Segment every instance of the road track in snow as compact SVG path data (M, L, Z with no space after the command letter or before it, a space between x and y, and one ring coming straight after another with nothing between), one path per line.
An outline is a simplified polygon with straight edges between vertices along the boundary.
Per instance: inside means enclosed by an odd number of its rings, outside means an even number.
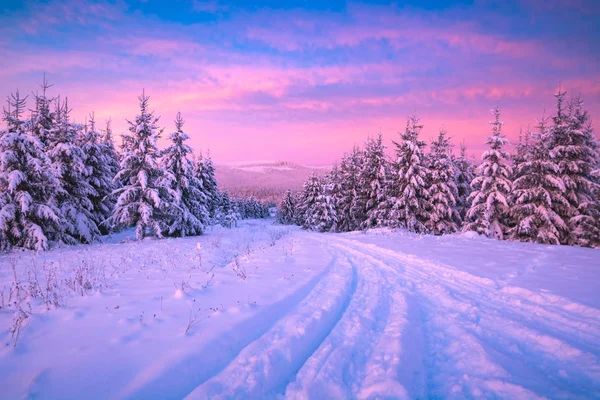
M589 398L600 397L600 311L551 294L541 294L517 287L499 286L497 282L469 274L449 265L443 265L343 236L299 232L298 240L316 241L329 252L330 260L314 260L327 265L323 272L288 297L267 308L200 350L183 365L175 366L131 394L131 398L142 398L155 392L192 399L215 398L291 398L295 399L352 398L362 399L377 398Z

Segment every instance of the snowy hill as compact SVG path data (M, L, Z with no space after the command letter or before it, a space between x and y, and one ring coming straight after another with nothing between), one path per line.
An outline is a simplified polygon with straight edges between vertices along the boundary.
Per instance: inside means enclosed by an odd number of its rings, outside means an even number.
M493 240L465 235L423 236L382 229L362 233L322 234L276 225L268 220L248 220L232 230L216 227L203 236L181 239L132 241L132 231L123 232L100 244L64 248L41 253L17 252L0 256L0 288L4 288L0 313L0 392L3 398L193 398L403 398L493 398L516 399L549 398L598 398L600 394L600 310L598 250Z
M257 161L253 162L244 162L232 164L222 164L216 165L216 176L220 187L227 190L235 197L246 197L253 196L262 201L272 201L279 202L286 190L299 191L307 178L314 172L320 174L324 172L326 168L314 167L309 167L285 161Z

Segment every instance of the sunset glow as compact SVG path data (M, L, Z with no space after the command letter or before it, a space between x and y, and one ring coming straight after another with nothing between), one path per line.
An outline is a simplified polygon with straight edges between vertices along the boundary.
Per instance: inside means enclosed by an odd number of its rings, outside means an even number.
M282 1L266 0L248 6L246 1L111 1L69 0L44 2L1 1L0 10L0 95L4 98L18 88L23 94L36 90L44 72L54 85L50 94L68 95L75 119L82 122L92 110L101 122L111 117L116 134L126 129L126 120L135 117L142 88L151 96L151 103L167 132L171 131L176 113L182 111L194 149L210 150L216 162L280 159L315 165L329 165L354 144L381 130L388 144L404 128L407 115L418 114L424 126L424 139L429 140L443 126L456 142L465 140L473 154L479 155L489 131L490 108L499 104L508 138L515 138L520 127L533 126L544 111L553 111L553 95L559 85L573 93L580 92L593 119L600 114L600 36L597 26L600 15L600 3L593 1L528 0L518 1L464 1L450 5L441 1L413 1L391 4L359 2Z

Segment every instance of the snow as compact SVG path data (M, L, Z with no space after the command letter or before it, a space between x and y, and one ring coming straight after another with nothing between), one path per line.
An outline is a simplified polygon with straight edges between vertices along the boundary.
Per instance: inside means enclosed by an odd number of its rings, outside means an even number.
M42 253L19 251L0 256L0 286L5 302L13 282L13 266L21 283L28 284L35 270L41 286L56 273L59 306L45 304L39 296L21 298L27 315L16 345L9 331L14 325L15 308L3 302L0 314L0 392L3 398L274 398L314 399L333 398L598 398L600 394L600 307L598 250L492 240L470 233L439 236L425 236L384 228L340 234L308 232L295 227L274 225L271 220L244 220L234 229L211 227L205 235L191 238L135 241L131 229L104 239L105 243L61 248Z

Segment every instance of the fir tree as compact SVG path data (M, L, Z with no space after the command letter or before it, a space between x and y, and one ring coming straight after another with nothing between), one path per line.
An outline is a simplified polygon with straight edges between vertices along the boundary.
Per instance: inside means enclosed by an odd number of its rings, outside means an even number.
M320 187L318 189L318 194L314 202L307 213L305 227L309 229L321 232L326 232L335 231L337 220L336 211L333 199L330 193L330 188L323 180L319 180Z
M192 150L185 142L190 138L183 130L184 121L179 112L175 121L176 131L170 134L171 145L163 153L162 164L168 178L165 184L169 185L175 196L175 207L170 217L167 234L171 236L186 236L202 234L209 219L206 196L202 189L202 182L193 174L193 165L187 156L192 154Z
M81 147L80 133L84 127L73 123L69 120L70 112L66 98L64 103L57 102L57 121L49 137L48 154L60 185L56 195L56 201L60 210L61 225L60 240L66 243L72 244L78 241L89 243L93 242L100 234L98 226L94 219L94 206L91 199L98 195L86 177L86 155Z
M85 154L83 179L87 180L92 189L89 195L92 206L91 213L92 219L102 234L106 234L110 231L107 221L110 217L114 206L114 202L109 196L115 188L113 180L117 172L114 165L115 161L109 147L102 139L101 135L96 129L96 125L93 113L90 117L90 126L84 133L81 139L83 153Z
M426 145L424 141L419 140L419 134L422 128L417 117L410 117L407 122L405 132L401 134L401 139L399 143L394 142L396 149L396 160L393 166L393 175L390 183L392 199L391 198L390 222L391 226L404 226L410 231L421 233L426 233L428 229L426 224L429 217L428 214L431 208L430 201L430 192L427 180L428 170L423 149Z
M20 98L18 91L8 99L8 108L4 108L4 120L7 127L0 134L0 249L5 250L12 245L34 250L44 250L48 248L49 242L59 229L60 222L58 208L52 203L53 193L59 183L49 167L50 162L45 153L43 145L37 137L26 133L25 124L22 118L26 99Z
M589 114L583 108L581 97L573 98L566 111L563 106L565 92L560 91L557 95L557 112L553 119L553 125L550 129L548 141L550 146L551 155L558 168L558 175L565 184L565 195L569 202L569 205L555 204L554 209L568 224L570 233L561 239L561 243L583 246L592 246L600 242L600 232L596 229L595 220L600 212L595 192L597 185L592 176L598 155Z
M49 84L44 74L44 79L41 85L42 92L40 96L37 92L34 96L35 100L35 108L32 114L30 131L40 142L44 148L48 146L52 132L55 127L56 121L56 114L51 109L51 105L54 100L47 97L47 91L52 85Z
M386 171L385 148L382 142L382 136L380 133L375 140L371 138L366 141L365 146L364 157L359 176L358 188L359 188L360 203L365 206L362 212L366 219L362 222L361 228L366 229L379 226L386 226L388 215L388 204L386 201Z
M319 178L314 172L305 183L299 200L297 204L297 215L298 221L296 222L305 229L310 229L312 221L311 218L317 200L321 194L321 183Z
M491 148L482 154L482 162L476 169L477 175L471 184L473 191L469 197L471 205L466 217L470 222L464 226L464 230L472 230L492 238L503 239L507 229L506 224L509 208L507 200L511 190L511 184L510 177L512 173L511 168L505 163L509 155L502 149L508 142L502 134L501 129L503 123L500 120L500 111L498 107L492 110L495 120L489 123L492 125L492 135L488 137L487 143Z
M455 172L451 157L451 147L450 140L444 130L440 130L437 140L431 143L430 166L430 176L429 181L430 185L431 207L428 223L428 230L435 234L444 234L456 232L458 228L456 221L460 221L460 216L456 208L456 199L458 196L458 190L455 181Z
M346 154L341 161L339 175L340 173L341 191L336 205L338 220L337 229L342 232L346 232L359 229L362 209L358 197L358 184L360 171L360 167L362 163L362 153L359 148L355 146L350 154Z
M466 222L466 216L467 212L470 207L470 203L468 199L471 192L471 183L475 176L475 167L473 162L467 158L466 151L466 146L464 142L460 146L460 153L458 158L454 161L455 169L455 180L457 187L457 192L456 207L462 222Z
M527 133L536 142L518 152L519 159L515 166L515 179L512 186L513 190L514 202L510 212L516 224L510 231L510 238L523 241L530 241L546 244L559 244L561 239L568 230L566 223L551 207L557 204L568 205L568 201L564 196L565 190L564 182L557 176L557 165L551 160L546 143L547 138L546 119L542 118L539 125L539 134Z
M277 211L277 219L278 223L283 224L293 224L295 220L295 201L291 191L287 190L283 199Z
M218 216L220 197L217 181L215 175L215 170L209 152L205 158L200 154L194 164L194 174L199 181L201 186L200 187L206 199L208 212L211 220L218 223Z
M157 126L158 119L148 109L149 98L144 93L139 97L140 107L140 113L136 118L134 122L128 121L129 125L128 144L125 148L119 171L115 179L124 183L112 193L118 198L111 220L113 224L123 226L136 226L136 239L141 240L148 234L147 230L157 237L161 238L165 223L168 219L167 211L172 200L167 188L163 186L162 172L159 167L158 162L159 153L156 142L160 132Z
M239 218L239 215L237 211L234 203L230 200L228 192L226 190L221 193L219 197L220 201L218 209L218 216L220 224L226 227L231 228L235 226Z

